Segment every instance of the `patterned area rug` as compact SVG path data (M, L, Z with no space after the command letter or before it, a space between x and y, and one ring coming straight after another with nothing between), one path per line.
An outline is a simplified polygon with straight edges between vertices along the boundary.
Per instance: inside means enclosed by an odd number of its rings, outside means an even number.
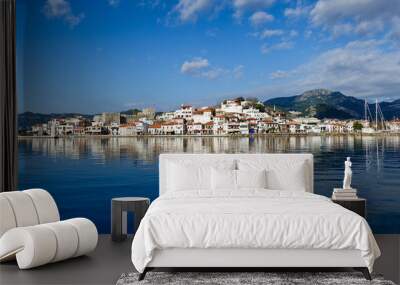
M234 284L241 285L251 284L284 285L310 284L341 285L356 285L360 284L377 285L396 285L391 281L385 280L380 276L374 276L372 281L366 280L360 272L321 272L317 273L305 272L281 272L277 273L271 272L148 272L144 280L138 282L138 273L133 273L123 274L117 282L117 285L132 285L141 284L139 285L154 284L160 285L167 284L178 285L191 284L197 284L230 285Z

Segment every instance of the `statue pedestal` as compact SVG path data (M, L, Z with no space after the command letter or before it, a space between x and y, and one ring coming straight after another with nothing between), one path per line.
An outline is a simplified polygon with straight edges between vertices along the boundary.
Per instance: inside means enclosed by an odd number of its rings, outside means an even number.
M357 199L357 189L353 188L349 189L338 188L334 188L333 194L332 195L332 199L338 199L336 200L344 199L342 200L349 199Z
M334 188L334 193L338 192L349 193L357 193L357 189L355 188L344 189L342 188Z

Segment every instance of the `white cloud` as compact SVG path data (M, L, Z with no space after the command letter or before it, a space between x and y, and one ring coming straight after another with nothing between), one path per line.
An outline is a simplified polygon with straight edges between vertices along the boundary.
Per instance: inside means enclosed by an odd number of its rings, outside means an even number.
M298 17L304 16L308 14L311 8L312 7L303 5L301 1L297 1L296 7L292 8L286 8L284 11L284 15L289 18L300 18Z
M393 28L389 34L389 37L394 40L396 40L399 44L400 42L400 16L398 17L394 17L392 20L392 22Z
M280 70L278 70L276 71L271 73L270 76L271 79L278 79L285 78L289 76L288 72Z
M276 96L277 91L282 96L298 94L306 90L317 88L328 88L334 90L338 90L346 94L362 98L366 97L375 98L400 98L400 50L396 49L387 49L385 41L369 40L363 41L354 41L349 43L343 47L328 50L306 64L300 66L292 70L286 71L278 71L270 75L271 78L281 78L282 80L250 93L256 96Z
M248 13L252 13L271 6L276 0L225 0L221 1L205 0L180 0L173 8L169 13L169 17L174 18L176 15L180 22L196 22L200 15L207 14L216 14L220 11L224 9L229 9L233 11L233 15L236 19L240 20L244 14Z
M293 42L289 41L283 41L273 46L275 50L276 49L280 50L285 49L289 49L293 48L294 45Z
M228 74L229 71L225 69L217 67L218 68L211 68L202 72L198 74L201 78L202 77L206 78L210 80L216 79L224 75Z
M243 77L243 73L244 67L243 65L239 65L235 67L234 67L232 71L232 74L235 79L239 79Z
M275 50L287 50L293 48L294 44L293 42L284 40L276 44L272 45L263 44L261 47L261 53L265 54Z
M373 35L384 30L384 23L380 20L374 20L370 21L362 21L357 24L343 23L335 24L330 27L331 32L333 37L336 38L342 36L350 35L354 33L358 33L356 34L361 35L369 36Z
M79 24L84 18L85 16L82 12L78 15L77 15L73 13L69 2L65 0L47 0L46 2L43 10L45 14L48 18L60 18L62 19L72 28Z
M366 21L362 21L357 24L354 30L357 34L364 35L371 35L376 33L381 32L384 30L384 23L382 20L376 19L378 20Z
M258 26L264 24L264 23L273 21L274 19L273 15L271 15L265 12L261 11L256 11L258 12L253 13L249 18L250 23L254 26Z
M400 0L337 0L333 1L327 0L319 0L310 13L312 23L316 26L320 26L327 30L332 32L334 36L350 34L350 32L354 32L360 35L371 35L383 31L386 27L390 30L394 29L393 19L400 15Z
M260 39L261 40L274 37L281 38L281 40L286 41L290 40L289 39L297 37L299 35L298 31L292 29L292 30L285 31L280 29L265 29L259 32L258 31L250 34L249 35L253 36Z
M255 11L269 7L273 4L274 4L275 0L232 0L232 4L234 9L234 17L237 18L241 18L244 13L249 12Z
M353 18L358 18L360 21L367 20L381 19L386 17L390 18L399 14L400 12L400 2L397 0L339 0L332 1L328 0L319 0L311 12L312 21L317 24L331 24L344 19Z
M210 66L208 59L198 57L188 61L186 61L182 64L181 69L181 73L184 74L193 76L206 78L212 80L220 77L228 73L228 71L222 68L218 67L214 67Z
M399 96L400 92L400 53L398 50L386 51L383 46L384 42L373 40L367 41L355 41L348 44L344 47L330 50L322 54L309 64L303 67L300 71L307 75L302 80L302 84L306 86L324 86L343 91L347 93L359 96L384 96L388 97Z
M261 32L260 37L262 39L271 37L276 36L280 36L284 34L284 31L279 29L265 29L265 30Z
M179 0L178 4L173 8L172 13L173 14L178 14L178 16L179 20L183 22L192 21L196 21L200 14L201 14L211 9L213 5L212 6L213 2L212 0Z
M184 74L196 77L200 77L205 78L211 80L219 78L224 76L228 76L235 79L240 79L243 75L243 71L244 67L243 65L239 65L231 69L224 68L216 66L212 66L207 59L198 57L191 60L185 61L182 65L180 70L182 74Z
M347 23L342 23L344 24L336 24L331 27L331 31L334 38L347 35L351 34L353 30L353 26L351 24Z
M193 74L197 73L205 68L209 66L209 62L207 59L201 58L195 58L189 61L186 61L182 64L181 69L181 73L186 74Z

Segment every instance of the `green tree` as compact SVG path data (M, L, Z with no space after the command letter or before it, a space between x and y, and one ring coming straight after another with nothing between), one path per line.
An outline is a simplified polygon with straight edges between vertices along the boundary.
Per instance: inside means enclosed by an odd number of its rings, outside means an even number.
M353 123L353 127L354 131L361 131L363 127L363 125L359 122L357 121Z
M253 106L253 107L257 109L261 112L265 112L266 109L264 104L260 103L258 103Z

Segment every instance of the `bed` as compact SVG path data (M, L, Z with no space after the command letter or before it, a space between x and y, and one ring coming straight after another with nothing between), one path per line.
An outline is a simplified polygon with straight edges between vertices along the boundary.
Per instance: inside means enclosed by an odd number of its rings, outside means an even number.
M326 197L313 194L313 156L309 154L161 154L159 160L159 186L160 196L151 204L136 233L132 245L132 261L136 269L141 273L138 279L143 279L147 271L156 268L211 267L236 268L241 271L247 268L298 267L351 267L362 271L365 277L369 280L375 259L379 257L380 252L369 226L364 218L332 202Z

